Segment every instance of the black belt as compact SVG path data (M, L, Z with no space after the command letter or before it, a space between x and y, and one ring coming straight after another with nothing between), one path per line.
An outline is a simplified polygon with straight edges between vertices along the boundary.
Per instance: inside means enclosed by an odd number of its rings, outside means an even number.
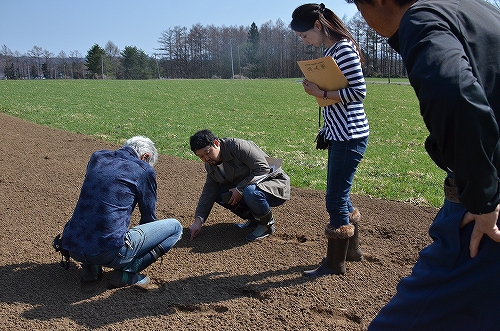
M444 188L445 198L449 201L455 203L460 203L459 199L458 198L459 195L458 188L455 184L454 178L447 177L444 182Z

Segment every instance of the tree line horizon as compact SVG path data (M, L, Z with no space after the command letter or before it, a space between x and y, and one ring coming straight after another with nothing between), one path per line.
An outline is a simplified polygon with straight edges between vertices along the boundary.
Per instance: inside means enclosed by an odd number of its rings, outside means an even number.
M13 52L4 44L0 50L0 77L3 71L4 79L158 79L257 78L294 78L303 76L296 61L323 57L324 48L304 45L289 25L279 19L275 22L269 21L259 27L254 23L247 27L243 26L218 27L211 25L194 24L190 29L176 25L161 32L158 42L159 46L153 54L148 54L134 46L126 46L122 51L110 40L102 47L97 44L92 45L84 57L79 51L70 51L68 56L63 50L56 55L49 51L37 46L23 54L17 51ZM406 77L406 71L400 57L387 43L386 38L382 37L369 27L358 12L351 19L343 18L344 22L359 45L364 57L363 70L366 77Z

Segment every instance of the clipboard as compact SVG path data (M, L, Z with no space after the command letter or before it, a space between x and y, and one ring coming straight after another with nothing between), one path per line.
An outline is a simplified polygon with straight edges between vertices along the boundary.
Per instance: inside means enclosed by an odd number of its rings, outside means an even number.
M348 87L348 82L336 63L334 59L330 56L326 56L321 58L310 60L297 61L300 68L306 79L316 84L320 89L329 91L342 89ZM326 100L320 97L316 97L319 106L324 107L338 102L330 99Z

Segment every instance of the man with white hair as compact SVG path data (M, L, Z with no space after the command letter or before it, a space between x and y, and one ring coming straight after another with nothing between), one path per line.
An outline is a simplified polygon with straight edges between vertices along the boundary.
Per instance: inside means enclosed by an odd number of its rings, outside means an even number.
M82 283L96 282L102 278L102 266L113 268L109 281L110 287L136 286L146 289L150 288L150 278L140 273L175 245L182 235L182 225L175 219L156 220L157 189L156 176L153 166L158 161L158 152L151 140L143 136L136 136L126 141L122 148L114 151L102 150L94 152L88 163L86 174L77 203L72 216L65 226L62 236L62 248L68 251L72 258L82 263L83 272ZM139 225L129 229L132 212L137 204L141 214Z

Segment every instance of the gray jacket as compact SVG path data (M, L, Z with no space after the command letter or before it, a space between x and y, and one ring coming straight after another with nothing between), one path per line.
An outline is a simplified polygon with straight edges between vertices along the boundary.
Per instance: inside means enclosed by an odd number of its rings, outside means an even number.
M257 184L258 188L279 198L286 200L290 200L290 178L281 168L281 167L272 172L267 160L267 155L252 141L234 138L220 139L220 152L224 175L219 168L221 166L216 166L205 163L205 168L207 172L206 180L196 210L195 215L207 219L213 205L217 199L220 192L236 187L239 191L243 191L247 185L260 176L264 175L268 175L266 178Z

